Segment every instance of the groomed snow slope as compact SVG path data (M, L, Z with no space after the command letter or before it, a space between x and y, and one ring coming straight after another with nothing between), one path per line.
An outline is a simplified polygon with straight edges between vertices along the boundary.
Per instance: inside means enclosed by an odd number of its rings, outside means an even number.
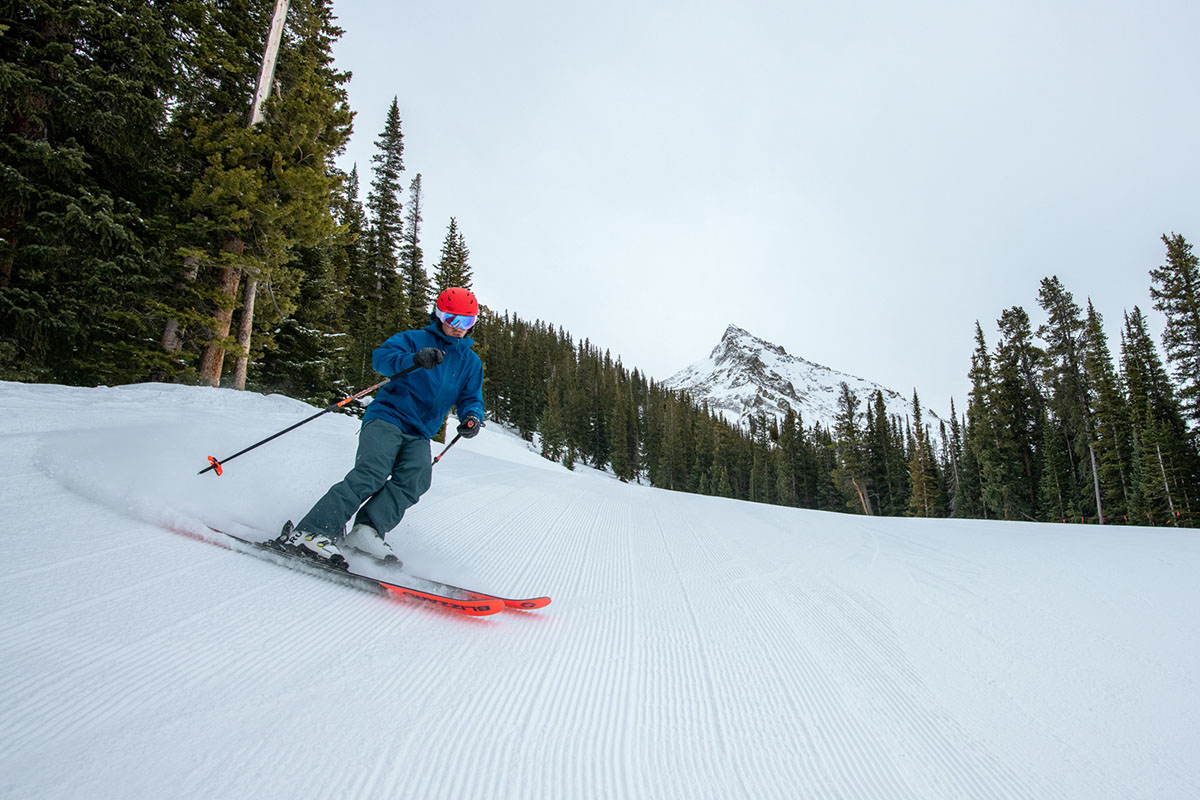
M1200 535L1193 531L864 518L777 508L627 486L592 470L568 473L493 426L455 448L435 469L435 486L390 538L415 571L498 593L552 595L549 609L477 619L365 593L168 531L240 522L272 530L303 512L352 462L357 421L330 414L230 464L223 478L196 475L208 455L227 455L313 412L283 397L156 385L91 389L0 383L0 539L6 564L0 583L0 798L680 798L1194 798L1200 796L1200 589Z

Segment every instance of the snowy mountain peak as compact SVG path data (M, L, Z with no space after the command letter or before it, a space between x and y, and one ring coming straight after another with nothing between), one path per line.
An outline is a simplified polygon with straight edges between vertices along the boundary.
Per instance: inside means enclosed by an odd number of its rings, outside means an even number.
M860 412L864 411L876 392L882 392L889 415L912 416L911 401L893 390L868 380L832 369L788 353L783 347L763 339L734 324L730 324L706 360L696 362L668 379L664 384L670 388L685 391L731 421L742 424L752 415L764 414L782 418L789 408L800 414L806 427L818 422L825 427L832 427L837 411L841 383L846 382L860 401ZM929 421L937 421L938 415L926 412Z
M757 337L737 325L729 324L721 340L710 354L710 359L717 361L741 360L746 363L763 363L760 354L766 352L780 357L808 363L805 359L790 356L783 347ZM818 365L813 364L812 366L824 369Z

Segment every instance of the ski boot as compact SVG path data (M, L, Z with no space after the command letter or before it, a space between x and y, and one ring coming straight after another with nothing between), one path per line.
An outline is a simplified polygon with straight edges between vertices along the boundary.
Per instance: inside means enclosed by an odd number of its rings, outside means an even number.
M363 554L382 564L395 568L399 568L403 565L385 540L372 526L361 523L356 523L342 541L343 546Z
M290 519L285 525L281 533L274 541L274 546L290 554L303 556L323 564L339 569L348 569L346 558L328 536L304 532L294 528Z

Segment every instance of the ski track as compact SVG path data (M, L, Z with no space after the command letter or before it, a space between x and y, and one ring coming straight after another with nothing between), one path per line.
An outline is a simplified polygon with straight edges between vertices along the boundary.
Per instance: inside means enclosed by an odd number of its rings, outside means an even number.
M989 618L1011 621L1009 630L974 629L971 633L1000 653L993 663L1033 664L1038 672L1054 674L1057 687L1073 683L1086 687L1089 693L1110 703L1133 703L1127 688L1100 666L1118 654L1122 662L1143 663L1144 674L1153 675L1175 672L1173 683L1196 686L1194 677L1179 673L1179 666L1149 657L1096 626L1093 619L1105 619L1106 614L1071 621L1061 608L1044 602L1048 594L1045 588L1037 590L1038 603L1031 603L1020 594L991 586L987 568L979 562L954 555L945 548L880 533L889 539L894 563L903 565L912 582L933 590L927 609L931 614L943 614L949 597L960 609L987 603ZM1033 685L1035 703L1009 695L1010 701L1022 706L1026 724L1055 744L1055 758L1043 756L1037 790L1039 797L1120 797L1143 796L1144 788L1108 778L1105 765L1072 738L1054 730L1052 708L1062 702L1052 694L1044 695ZM1135 750L1122 753L1124 758L1143 765L1145 774L1168 774L1182 785L1195 782L1177 764L1161 758L1147 758ZM978 663L965 660L954 648L948 648L944 655L966 673L972 673L977 680L995 684L994 676L979 673ZM1059 585L1065 579L1087 583L1087 572L1078 565L1054 575ZM1054 630L1054 638L1046 643L1024 639L1023 630ZM1062 707L1059 713L1089 716L1083 709ZM1067 773L1060 769L1063 762L1081 765L1075 773ZM1071 662L1055 656L1061 652L1073 653ZM1075 783L1062 780L1064 774L1074 775ZM1027 769L1033 772L1035 765L1026 759ZM1112 598L1098 600L1101 604L1112 604ZM1095 719L1096 724L1105 725L1107 720ZM1119 606L1113 605L1109 613L1115 613Z
M1195 602L1188 576L1200 546L1174 544L1161 556L1132 549L1106 561L1040 527L1041 536L943 533L927 524L793 511L624 485L596 473L527 467L461 446L435 468L434 487L388 539L417 573L512 597L548 593L555 601L543 611L471 619L408 600L373 595L121 515L126 507L154 511L154 503L117 485L131 469L108 476L74 397L94 397L83 390L46 391L45 418L24 419L22 432L3 437L15 457L0 467L5 538L51 520L60 532L35 551L19 548L0 580L0 680L0 797L130 796L254 797L587 798L796 798L1179 798L1200 796L1190 745L1200 741L1195 705L1194 618L1162 612ZM331 464L297 482L304 492L275 492L290 508L250 507L245 475L282 476L267 463L194 486L229 505L218 519L243 518L267 529L345 464ZM142 439L154 440L186 413L225 425L237 415L208 408L189 389L180 409L158 408ZM109 415L137 420L160 390L104 390ZM57 428L50 415L72 418L78 451L44 456L37 472L24 468ZM310 438L352 453L352 421L330 420ZM285 423L298 415L290 401L258 397L254 407ZM278 443L283 463L303 463L305 438ZM1157 580L1123 579L1103 572L1126 561ZM163 519L189 515L157 497ZM1072 707L1072 699L1095 695L1095 709ZM1143 719L1145 705L1178 718ZM1165 688L1143 688L1139 675L1154 676ZM0 383L0 407L21 413L9 399ZM108 480L116 501L101 507ZM1119 589L1090 596L1094 583Z

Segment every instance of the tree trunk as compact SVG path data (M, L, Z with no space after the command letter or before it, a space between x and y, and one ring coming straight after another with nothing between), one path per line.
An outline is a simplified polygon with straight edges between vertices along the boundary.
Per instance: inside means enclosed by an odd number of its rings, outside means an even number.
M243 297L243 305L241 315L237 342L239 349L233 379L233 388L240 391L245 389L251 340L255 301L258 283L257 278L251 277L246 281Z
M271 25L260 68L260 72L252 105L249 125L253 127L263 121L263 107L273 84L275 68L284 27L289 8L290 0L276 0L273 12Z
M1160 445L1156 444L1155 446L1161 473L1164 483L1164 488L1173 523L1177 524L1176 512L1172 498L1170 484L1166 473Z
M1104 517L1098 473L1097 462L1094 449L1089 443L1089 451L1092 470L1095 496L1099 524L1104 524Z
M851 478L851 482L854 487L862 505L863 511L866 516L873 516L872 509L864 489L855 478Z
M212 339L203 353L200 366L201 377L213 387L219 386L225 351L221 342L228 338L241 275L241 268L236 266L228 266L223 271L220 296L227 300L213 313L214 327ZM244 242L238 238L230 237L222 247L222 251L239 256L244 252Z

